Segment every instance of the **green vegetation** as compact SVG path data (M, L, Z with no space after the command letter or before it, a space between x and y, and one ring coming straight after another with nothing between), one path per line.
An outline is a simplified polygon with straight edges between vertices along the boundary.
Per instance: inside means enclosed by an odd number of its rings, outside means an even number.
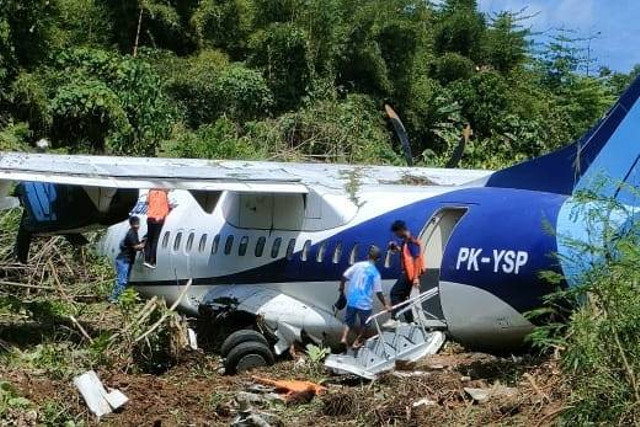
M614 199L604 199L591 192L577 196L582 203L576 205L574 215L580 215L591 227L589 242L558 236L575 250L575 256L568 257L564 262L585 268L585 272L576 280L577 286L556 293L548 297L547 308L539 311L546 316L551 316L552 321L538 328L532 335L533 342L543 348L561 352L561 366L565 375L564 379L571 391L561 418L566 425L607 425L611 424L637 425L640 421L640 299L637 282L640 277L640 226L634 219L634 213ZM552 273L546 273L549 279L557 283L560 277ZM617 224L630 224L621 229ZM600 246L599 241L609 242Z
M400 148L383 116L383 103L390 103L405 121L418 163L444 166L468 122L474 134L462 160L462 166L496 168L551 150L576 138L594 123L640 69L626 75L603 68L597 73L583 71L596 68L584 58L580 42L561 32L547 46L533 46L525 16L507 12L489 16L478 12L476 0L447 0L440 6L412 0L375 0L364 2L349 0L186 0L103 1L99 0L6 0L0 3L0 149L26 150L42 137L51 141L54 148L68 152L220 158L271 159L401 164Z

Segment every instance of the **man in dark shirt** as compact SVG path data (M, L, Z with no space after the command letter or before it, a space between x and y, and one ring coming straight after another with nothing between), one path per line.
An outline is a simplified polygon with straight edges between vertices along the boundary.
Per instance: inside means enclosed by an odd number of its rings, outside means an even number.
M117 276L115 286L112 294L110 298L110 302L116 302L121 294L127 286L132 266L135 261L136 253L144 249L144 242L139 240L138 232L140 225L140 219L136 216L130 216L129 221L130 227L124 239L120 244L120 252L116 258L115 263Z
M420 243L418 240L413 237L405 222L398 220L392 224L391 230L399 240L398 242L390 242L389 247L392 250L400 253L401 258L402 272L401 276L391 290L390 295L391 305L394 306L409 299L413 288L419 289L420 285L420 277L423 271L423 260ZM414 320L411 309L405 313L405 320L410 323ZM392 318L396 320L396 312L400 310L395 310L392 314Z

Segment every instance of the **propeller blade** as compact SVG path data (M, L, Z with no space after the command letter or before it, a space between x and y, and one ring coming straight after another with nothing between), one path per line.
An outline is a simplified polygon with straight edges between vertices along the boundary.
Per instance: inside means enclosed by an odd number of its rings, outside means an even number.
M390 105L385 104L385 110L387 114L402 145L404 155L408 166L413 166L413 160L411 148L406 130L402 122L396 112L392 109Z

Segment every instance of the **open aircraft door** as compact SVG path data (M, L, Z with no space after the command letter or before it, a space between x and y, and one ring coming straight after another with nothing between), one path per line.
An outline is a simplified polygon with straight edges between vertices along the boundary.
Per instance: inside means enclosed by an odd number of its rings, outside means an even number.
M441 207L436 211L425 225L419 236L419 240L422 246L424 265L424 273L421 278L420 293L428 292L426 291L440 286L440 277L444 254L448 243L455 230L456 226L467 212L470 207L459 205ZM427 311L440 319L444 318L439 298L434 298L425 302L423 308ZM417 296L417 291L413 290L412 297Z

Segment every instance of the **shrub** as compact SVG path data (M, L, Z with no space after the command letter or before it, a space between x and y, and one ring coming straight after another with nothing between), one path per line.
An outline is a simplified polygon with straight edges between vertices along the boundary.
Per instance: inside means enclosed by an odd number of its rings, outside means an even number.
M356 163L396 163L400 161L398 155L393 151L383 118L371 98L360 95L350 95L343 101L321 101L293 113L287 113L275 119L247 125L247 137L277 157L292 160L305 160Z
M250 41L250 48L249 65L261 68L266 79L273 93L277 107L281 109L293 109L300 105L302 99L308 92L312 84L313 70L310 52L310 46L307 35L304 31L293 24L275 23L262 30L254 33Z
M603 199L592 194L582 194L572 215L576 220L589 225L588 241L576 240L563 235L558 237L570 249L571 255L563 260L563 269L570 271L577 266L584 272L574 279L576 286L556 293L549 298L547 312L556 315L565 313L567 308L574 308L567 323L552 323L537 329L532 336L534 342L543 347L562 348L562 366L572 390L563 418L566 425L637 425L640 419L640 301L638 285L640 278L640 225L635 221L633 212L614 200ZM556 275L550 275L550 279L557 279ZM638 192L635 187L629 191Z
M435 69L434 73L437 79L444 85L445 85L458 80L466 80L472 77L475 71L475 64L468 58L456 53L446 53L438 58L435 64Z
M96 153L139 155L154 155L158 142L168 135L172 112L161 89L159 78L146 62L127 56L113 55L100 50L82 48L62 53L58 56L55 64L38 69L36 74L22 74L14 84L14 100L21 119L28 120L35 131L51 134L54 146L69 147L75 151L88 151Z
M169 154L174 156L186 158L231 159L243 159L260 158L260 152L259 148L246 139L239 136L236 126L233 122L225 118L221 118L212 124L202 126L196 132L186 131L177 136L175 140L169 144Z
M242 121L265 116L273 104L273 99L266 81L258 71L249 69L238 63L229 65L227 56L217 51L207 51L197 57L186 60L174 59L172 63L165 61L163 66L169 70L173 70L173 75L168 78L167 91L183 108L187 122L191 127L196 128L202 125L212 123L224 114L233 119Z

